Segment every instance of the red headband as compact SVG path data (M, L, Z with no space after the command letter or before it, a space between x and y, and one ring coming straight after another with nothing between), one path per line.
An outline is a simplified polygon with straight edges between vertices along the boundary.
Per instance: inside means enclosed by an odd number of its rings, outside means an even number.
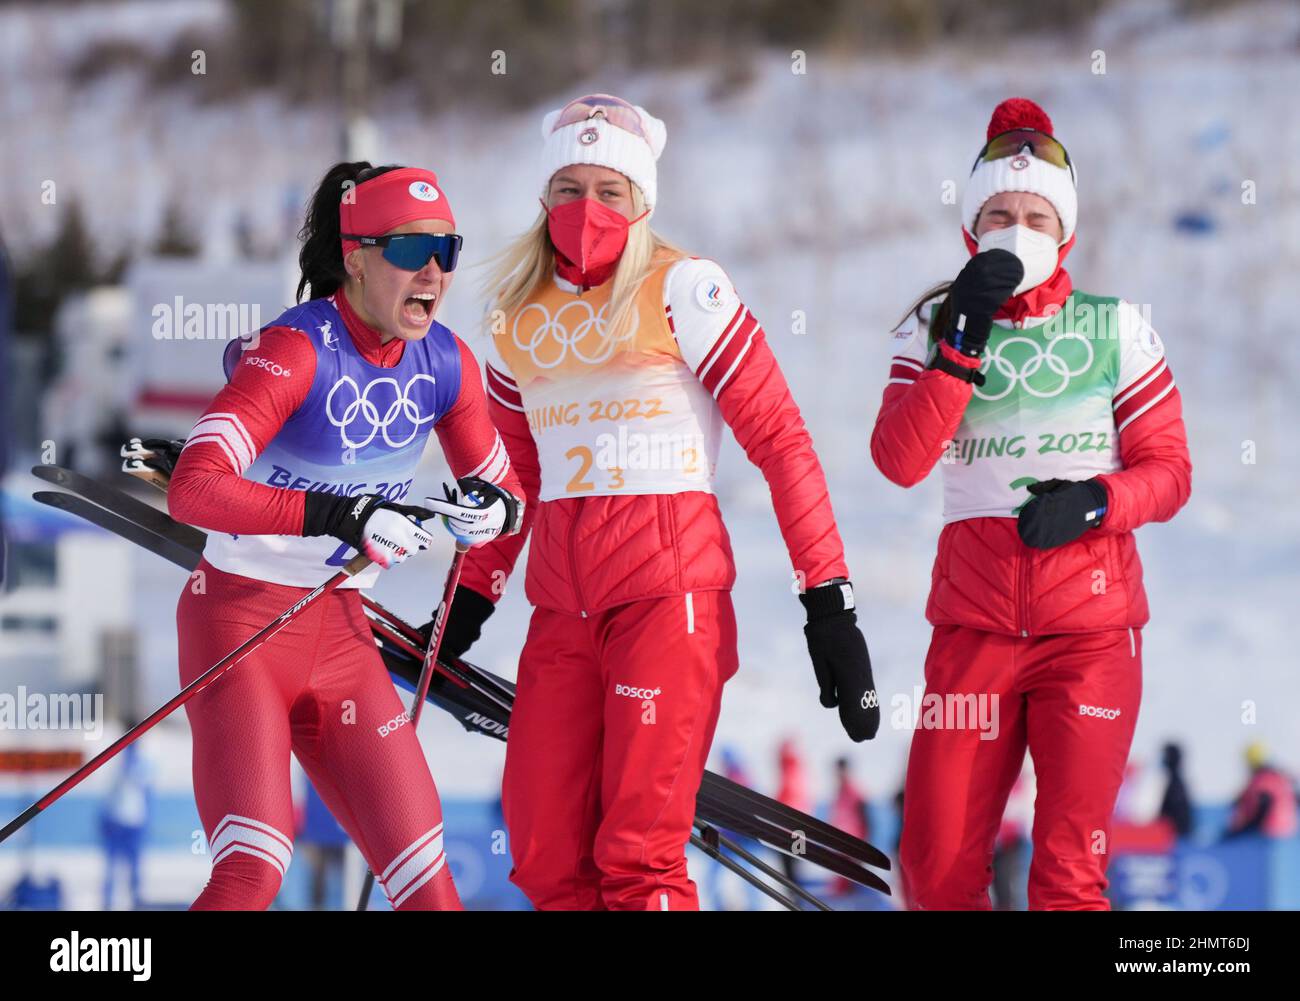
M433 172L418 168L399 168L362 182L346 191L340 202L341 233L368 236L380 236L405 223L416 220L435 219L445 220L454 227L455 221L448 201ZM357 241L344 239L342 243L344 255L361 246Z

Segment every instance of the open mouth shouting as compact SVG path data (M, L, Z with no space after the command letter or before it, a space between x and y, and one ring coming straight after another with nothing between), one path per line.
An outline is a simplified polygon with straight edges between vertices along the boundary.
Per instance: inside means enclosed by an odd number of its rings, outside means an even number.
M401 312L403 323L411 327L427 328L433 316L438 294L433 291L425 291L413 294L404 300Z

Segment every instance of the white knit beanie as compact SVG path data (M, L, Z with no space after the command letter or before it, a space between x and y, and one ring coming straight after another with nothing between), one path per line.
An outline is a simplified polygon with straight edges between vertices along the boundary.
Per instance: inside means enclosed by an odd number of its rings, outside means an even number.
M657 196L657 161L666 143L666 127L662 121L652 116L640 106L632 106L639 118L644 137L614 124L599 115L556 128L555 124L564 112L563 108L547 113L542 122L544 145L541 157L542 196L545 201L551 179L557 171L572 164L591 164L610 168L625 175L640 188L648 209L653 211ZM586 103L600 103L595 97L579 99Z
M974 236L976 220L985 203L994 195L1005 192L1029 192L1045 197L1055 208L1063 229L1062 245L1070 240L1075 231L1078 207L1075 180L1069 167L1059 167L1026 153L1018 154L993 161L982 161L976 165L964 192L962 207L962 222L967 232ZM992 117L987 132L987 139L1018 128L1033 128L1052 136L1051 121L1039 106L1024 98L1012 98L999 104Z

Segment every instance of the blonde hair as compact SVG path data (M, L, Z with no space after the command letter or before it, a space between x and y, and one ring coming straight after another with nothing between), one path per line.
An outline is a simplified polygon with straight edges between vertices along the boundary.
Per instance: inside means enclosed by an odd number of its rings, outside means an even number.
M497 325L494 316L509 316L528 302L543 283L551 280L555 270L555 251L548 232L546 211L542 210L530 228L486 263L490 270L482 288L492 303L487 316L488 333ZM613 274L605 336L612 337L622 331L632 315L636 296L647 277L661 264L689 255L651 229L647 219L630 226L627 242ZM646 208L642 192L635 183L630 182L633 219L643 214Z

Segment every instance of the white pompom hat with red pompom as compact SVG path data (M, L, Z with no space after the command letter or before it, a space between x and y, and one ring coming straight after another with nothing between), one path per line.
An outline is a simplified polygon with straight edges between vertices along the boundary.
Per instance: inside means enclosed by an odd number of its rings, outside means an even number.
M1069 167L1060 167L1033 156L1012 155L993 161L979 161L965 189L962 206L963 227L973 238L977 218L985 203L994 195L1005 192L1029 192L1046 198L1055 208L1063 229L1062 246L1074 236L1077 217L1077 196L1074 174ZM1010 98L1000 103L994 111L987 130L987 139L1015 129L1028 128L1053 135L1052 121L1038 104L1025 98Z

